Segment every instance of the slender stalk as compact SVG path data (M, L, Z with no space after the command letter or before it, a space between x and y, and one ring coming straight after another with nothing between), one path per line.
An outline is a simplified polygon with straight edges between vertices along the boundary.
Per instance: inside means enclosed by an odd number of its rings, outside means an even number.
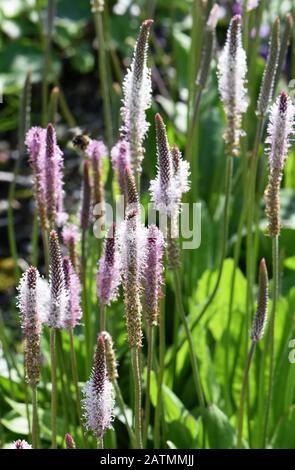
M212 292L205 303L201 311L197 317L193 320L191 327L191 332L200 321L206 312L208 308L214 299L216 294L218 290L221 279L223 270L223 263L226 255L227 247L228 229L229 225L230 203L230 199L232 183L233 165L233 157L229 156L227 158L226 174L225 183L225 197L224 218L221 251L220 263L218 272L217 279ZM177 351L179 351L185 341L185 337L178 343Z
M148 350L147 361L147 371L146 386L145 409L145 416L144 439L144 446L146 447L148 436L148 429L150 418L150 386L151 372L153 359L154 337L154 326L148 326L147 335Z
M57 113L59 101L59 89L58 87L54 87L51 93L50 97L48 113L48 119L55 127L57 118Z
M9 186L8 197L7 222L8 238L10 253L13 260L13 265L15 281L17 283L20 277L20 270L18 264L18 258L14 222L13 205L16 189L16 180L19 173L21 160L24 153L24 139L27 131L30 125L31 101L31 70L27 74L22 93L20 108L18 130L18 156L14 162L13 175L13 179Z
M111 115L110 92L109 83L111 83L107 75L106 54L102 13L98 11L94 11L94 17L96 34L98 45L98 69L102 91L101 95L103 103L103 107L104 119L106 134L106 138L108 149L110 150L112 146L112 119Z
M192 162L192 146L196 128L198 113L201 101L202 94L203 88L199 86L196 93L194 104L192 117L190 123L187 139L186 150L186 158L191 164Z
M256 342L252 341L251 346L249 351L245 368L244 373L242 386L240 398L239 419L238 423L237 442L237 448L241 448L242 446L243 421L244 415L244 407L246 396L248 385L248 381L249 373L254 353L255 352Z
M100 331L105 331L106 329L106 306L102 304L100 306Z
M43 230L42 231L43 249L44 257L45 269L45 273L46 277L48 277L49 271L49 250L48 239L48 235L47 231Z
M250 165L247 188L248 186L248 195L246 204L247 208L247 239L246 243L247 251L246 261L247 283L247 292L246 315L246 330L248 335L248 331L250 323L251 310L253 305L253 289L255 273L255 269L254 266L255 262L253 254L253 229L255 206L256 182L259 151L259 147L262 136L264 124L264 116L259 116L258 119L257 128L254 147Z
M190 358L193 374L194 381L196 389L197 396L201 407L204 408L205 406L205 401L201 384L196 355L194 350L194 346L193 342L190 328L184 311L183 306L181 290L181 285L179 275L179 270L173 270L174 278L174 285L176 298L176 302L180 317L184 326L186 337L188 342Z
M39 229L39 225L38 216L36 212L34 215L31 240L32 249L32 253L31 262L33 266L37 266L38 264L38 243Z
M83 420L81 406L81 399L78 378L78 374L77 365L76 354L74 346L74 341L73 328L69 328L70 350L70 356L71 362L72 376L74 384L75 390L76 400L77 412L82 433L85 447L86 447L87 443L87 441L84 435L83 430Z
M63 433L65 434L69 427L69 423L75 422L75 410L73 409L70 388L71 382L66 378L71 376L70 364L66 360L63 348L61 330L56 330L56 347L57 369L57 382L60 383L60 387L63 392L61 395L61 401L63 417Z
M188 85L189 93L187 121L189 125L189 118L191 114L191 108L193 104L195 96L196 89L195 88L195 81L197 74L200 62L200 58L201 54L200 45L202 42L202 36L204 25L204 12L203 5L201 0L193 0L192 7L192 12L193 26L194 26L191 30L191 42L190 55L188 75Z
M13 267L14 271L15 283L17 283L20 277L20 270L18 264L18 258L16 241L15 232L13 212L13 201L15 194L16 182L16 178L19 172L20 164L20 155L19 155L15 162L13 173L14 177L9 187L8 198L7 223L8 235L8 239L10 251L13 261Z
M228 315L226 330L226 334L225 355L225 385L226 393L225 392L226 407L229 414L230 412L230 379L229 362L230 340L231 323L232 319L233 304L235 292L235 284L236 276L240 255L243 229L246 217L246 213L245 206L243 205L237 233L237 238L234 251L234 264L231 278L230 291L230 295Z
M59 91L59 95L58 100L60 108L61 113L63 117L67 123L70 128L76 127L77 123L75 118L71 112L64 94L60 84L57 80L56 82L56 86L58 87Z
M102 436L101 438L97 439L97 449L104 449L104 440Z
M274 376L274 368L275 350L274 346L275 324L275 319L278 299L279 297L279 238L279 236L272 237L272 252L273 274L273 289L272 308L268 332L268 337L270 357L269 376L268 390L265 409L264 423L263 434L263 447L265 447L269 428L269 417L273 394Z
M231 189L232 185L233 163L233 157L227 156L226 172L225 185L225 202L224 211L223 232L222 237L221 252L220 263L216 282L212 292L206 302L200 313L193 323L191 329L193 329L199 322L203 316L214 299L216 294L218 290L221 279L223 270L223 265L226 254L227 248L227 243L229 226L230 204Z
M198 200L199 176L199 155L198 142L199 140L198 115L202 96L203 88L204 87L198 86L194 102L192 117L188 124L188 131L187 142L185 150L185 158L190 164L192 179L195 183L193 186L191 191L187 194L187 198L191 197L193 201Z
M155 412L154 429L154 447L159 449L160 445L160 426L162 410L163 406L162 397L162 387L164 375L165 361L165 346L166 342L165 321L165 296L164 294L161 301L161 305L159 317L159 369L158 373L157 394L157 403Z
M51 421L52 443L52 448L55 449L57 448L57 374L56 351L56 330L53 328L51 328L50 333L50 344L51 366L51 379L52 383L51 404Z
M173 390L173 386L174 388L176 377L177 356L177 337L178 339L180 320L179 315L177 315L176 308L174 308L173 329L173 350L172 357L173 355L172 368L171 366L172 371L171 373L172 377L171 384Z
M47 125L48 117L48 83L49 85L48 77L50 74L52 67L51 55L52 37L54 20L55 0L48 0L47 4L46 19L46 29L43 34L43 55L44 53L43 61L44 61L43 65L42 88L42 124L44 128Z
M90 325L89 310L88 301L87 282L87 278L86 274L87 270L87 265L86 242L86 231L82 229L81 249L82 253L81 266L82 290L82 298L83 312L85 324L85 333L86 353L85 357L86 363L86 371L88 371L91 363L91 346L90 344L91 340Z
M33 449L39 448L38 447L38 418L37 397L37 386L32 386L32 445Z
M140 350L134 346L131 351L132 353L132 361L134 381L134 409L135 431L135 442L136 448L143 449L142 436L142 424L141 401L141 383L140 360Z
M132 429L129 424L128 418L126 412L126 406L118 383L116 379L113 383L114 388L119 407L124 417L125 423L128 433L132 446L133 448L135 444L135 437Z

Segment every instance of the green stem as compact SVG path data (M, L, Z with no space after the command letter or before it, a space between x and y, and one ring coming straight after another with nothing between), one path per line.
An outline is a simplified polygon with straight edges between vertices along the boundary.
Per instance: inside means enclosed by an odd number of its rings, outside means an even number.
M247 285L246 310L246 325L247 341L248 339L248 332L253 304L253 289L255 273L255 262L253 252L253 228L255 207L256 182L259 151L259 147L262 136L264 124L264 117L259 115L253 152L250 164L247 187L248 189L248 195L246 203L247 211L247 233L246 246L247 250L246 261Z
M43 43L43 51L44 57L42 83L42 123L43 127L47 127L48 115L48 77L51 71L51 49L52 33L54 17L54 0L48 0L47 5L47 31L44 32L42 37Z
M48 114L48 119L53 125L54 126L56 125L57 115L59 100L59 89L58 87L54 87L52 91L50 96Z
M140 355L140 350L134 346L131 351L132 353L132 361L134 381L134 408L135 430L135 442L136 448L143 449L142 436L142 424L141 401L141 381L140 362L139 353Z
M204 409L205 405L205 401L201 384L196 355L194 350L194 346L191 333L189 326L183 307L180 278L179 277L179 271L175 269L173 272L174 276L174 284L176 300L177 307L180 315L181 320L184 326L186 337L188 342L190 358L194 381L196 389L196 393L201 407Z
M154 327L149 325L148 327L147 336L148 349L147 362L147 371L146 386L145 409L145 416L144 439L144 446L146 447L148 436L148 430L150 418L150 388L151 374L153 358L154 338Z
M229 307L226 331L225 342L226 340L225 349L225 386L226 394L225 392L226 408L229 415L231 408L230 381L230 370L229 364L230 342L231 323L232 319L233 304L235 292L235 286L236 274L238 266L240 256L242 237L243 229L246 216L246 212L244 204L242 210L238 228L237 237L234 253L234 264L231 278L230 293Z
M51 405L51 421L52 443L52 448L55 449L57 448L57 378L56 371L57 373L56 354L56 330L53 328L51 328L50 333L50 344L51 366L51 380L52 384Z
M179 331L180 319L178 314L177 316L176 308L174 308L173 329L173 350L172 357L173 355L172 365L171 370L172 368L171 377L171 383L172 391L175 384L176 378L177 358L177 342Z
M78 374L77 365L76 354L74 346L74 339L73 328L69 328L70 350L70 356L71 362L72 376L74 384L75 390L76 400L77 412L82 433L85 447L87 446L87 441L84 435L83 430L83 420L81 406L81 399L78 378Z
M106 56L106 52L104 36L103 21L101 12L96 11L94 15L96 34L98 45L98 61L100 82L102 89L101 98L102 96L103 106L104 120L106 131L106 138L108 149L110 150L112 146L112 120L111 113L110 96L110 92L109 83L112 83L108 78L107 73Z
M57 80L56 83L57 87L58 85L59 93L59 104L61 113L63 117L67 123L70 128L76 127L77 123L75 118L71 112L66 99L62 88L59 82Z
M32 445L33 449L39 448L38 447L38 418L37 397L37 386L32 386Z
M38 215L35 211L34 217L32 231L31 243L32 247L32 253L31 262L33 266L37 266L38 264L38 244L39 230L39 226Z
M198 114L201 101L202 94L203 88L199 86L196 94L195 99L192 118L190 122L189 123L189 129L187 137L186 152L186 158L190 163L192 166L192 159L193 141L196 129L197 121Z
M97 449L104 449L104 441L103 437L99 438L97 440Z
M81 266L82 290L82 299L83 311L85 327L85 339L86 353L85 357L86 363L86 372L88 371L91 363L91 344L90 346L91 338L90 325L89 310L88 301L87 278L86 274L87 272L87 264L86 241L86 232L84 229L82 232L81 249L82 253Z
M106 329L106 306L102 304L100 306L100 331L105 331Z
M165 321L165 296L163 296L161 303L159 319L159 369L158 373L157 394L157 403L155 412L154 429L154 447L159 449L160 445L160 426L162 410L163 406L162 397L162 387L164 375L165 361L165 346L166 342Z
M20 166L20 160L21 156L19 155L15 162L13 173L13 179L9 187L8 198L7 223L8 235L9 247L13 262L15 282L17 284L20 277L20 270L18 264L18 260L16 240L15 233L14 225L13 208L13 202L15 194L16 183L16 179L18 175Z
M191 29L191 42L190 55L188 75L188 88L189 92L187 121L189 125L189 118L191 114L191 108L193 104L196 90L195 86L195 82L197 75L199 67L201 54L201 50L200 45L202 42L202 36L204 25L204 15L203 6L201 0L193 0L192 7L192 14L193 26Z
M135 444L135 437L132 429L130 426L126 412L126 408L122 394L119 386L117 381L116 379L113 383L116 396L120 409L124 417L125 423L128 433L132 446L133 448Z
M251 346L249 351L245 368L244 373L242 386L240 398L239 419L238 423L237 442L237 448L241 448L242 446L243 421L244 415L244 406L247 392L248 384L248 380L250 368L255 350L256 344L256 342L252 341Z
M274 339L275 331L275 321L278 298L279 298L279 238L279 236L272 237L272 252L273 274L273 288L272 309L270 319L268 334L269 349L270 353L269 377L268 390L265 409L264 423L263 434L263 447L265 447L266 443L269 425L269 417L273 394L274 378L274 371L275 349Z
M233 157L227 156L226 172L225 183L225 198L224 215L223 228L222 239L221 252L220 263L216 282L212 292L206 302L200 313L193 323L191 329L193 330L194 328L199 322L206 312L208 308L214 299L219 287L222 275L223 269L224 260L226 255L227 247L227 243L229 226L230 204L231 188L232 184L233 164Z
M44 256L45 270L45 274L47 278L49 274L49 250L48 237L48 232L42 229L43 250Z

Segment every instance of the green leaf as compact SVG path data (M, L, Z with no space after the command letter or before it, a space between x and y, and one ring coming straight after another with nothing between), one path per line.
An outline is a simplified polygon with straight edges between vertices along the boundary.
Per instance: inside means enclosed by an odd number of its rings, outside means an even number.
M277 448L294 449L295 435L295 407L294 405L289 408L288 412L279 419L272 441L272 447Z
M19 416L17 412L13 410L9 412L1 419L1 421L2 425L10 431L15 433L17 434L28 435L29 433L28 422L26 418L22 416Z
M234 448L236 444L236 438L235 431L229 421L227 417L215 404L209 406L206 415L206 419L210 448L217 449L227 449Z
M179 448L195 448L197 443L197 439L199 431L199 421L188 411L180 400L164 383L162 389L162 395L165 419L167 426L166 438L171 441ZM157 401L157 379L155 373L152 371L151 378L151 402L155 408Z
M295 270L295 256L291 256L293 257L290 257L284 260L284 265L287 269L294 270Z

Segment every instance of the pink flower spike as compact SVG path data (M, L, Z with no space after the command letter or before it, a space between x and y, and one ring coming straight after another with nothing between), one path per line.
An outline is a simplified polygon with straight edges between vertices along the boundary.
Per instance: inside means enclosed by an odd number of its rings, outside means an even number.
M269 167L271 172L276 169L283 171L288 154L288 151L290 147L290 138L294 135L295 115L295 108L289 96L283 91L272 106L270 110L270 114L269 123L267 129L267 137L265 141L267 145L266 152L268 154L269 162Z
M78 229L76 225L71 224L67 224L63 229L62 234L64 244L67 248L70 244L77 244L80 240L80 234Z
M18 439L12 444L10 448L13 449L32 449L32 447L28 442L24 440Z
M68 300L67 307L63 313L63 317L61 320L61 326L66 329L73 328L80 323L80 319L82 318L81 299L81 286L80 281L77 275L69 258L64 256L63 261L63 266L65 282L65 288L68 294Z
M30 163L34 163L41 159L40 157L44 158L45 142L46 136L46 132L43 128L39 127L33 127L28 130L26 135L25 142L30 159ZM44 161L42 166L44 167Z
M113 224L109 230L105 241L103 253L100 259L97 274L97 295L101 304L104 305L108 305L118 297L118 287L120 283L120 262L115 231L115 224Z
M86 149L86 154L90 159L94 161L98 161L100 160L107 155L107 149L103 141L93 140L91 140L88 145Z
M178 148L174 146L171 153L165 125L160 115L156 114L155 118L157 145L157 175L155 179L150 182L150 192L152 200L156 209L166 214L171 217L177 215L180 209L181 198L183 193L189 191L189 166L187 162L182 159L181 154Z
M49 237L49 247L50 269L49 276L50 274L50 303L48 321L48 325L53 328L64 328L64 320L68 307L68 292L65 285L65 276L63 268L63 263L57 232L52 230Z
M151 103L152 86L151 81L151 72L147 65L148 37L153 20L147 20L142 23L137 41L134 49L134 53L131 65L124 79L123 86L123 105L121 109L121 114L123 122L121 129L121 138L126 139L130 144L130 148L132 168L134 173L141 172L141 166L144 154L143 142L149 128L149 124L146 119L146 110L150 107Z
M103 334L98 335L96 350L93 367L89 381L86 383L84 391L84 398L82 403L85 413L86 428L94 434L96 438L101 439L104 435L107 429L111 428L111 424L113 420L114 398L114 394L112 385L108 378L107 372L106 359L105 339Z
M146 260L146 229L140 221L138 210L133 209L126 213L126 218L122 223L120 229L120 246L121 262L122 282L124 293L124 299L126 315L126 322L128 334L128 339L130 347L142 348L142 334L141 323L142 309L140 296Z
M48 229L47 207L46 192L45 162L45 149L46 131L39 127L33 127L27 132L25 141L33 174L35 190L35 196L38 209L38 213L42 227L46 230Z
M118 176L118 180L120 188L121 194L125 196L125 173L126 167L130 167L131 162L130 155L130 146L128 142L124 140L120 140L112 149L111 154L112 164L114 171L117 171Z
M41 357L40 347L41 327L48 309L49 293L47 282L41 279L38 270L32 266L26 270L21 279L18 289L18 305L21 315L21 323L25 344L25 365L26 379L29 384L34 386L38 384L40 379Z
M162 261L164 250L164 238L160 230L154 225L149 225L147 232L147 244L146 265L144 278L145 298L145 310L147 323L151 326L158 325L159 307L159 301L162 295L163 273L163 265Z
M248 102L246 85L247 65L246 53L242 46L241 19L241 15L235 15L231 20L227 33L226 42L223 50L220 55L218 62L218 81L219 91L227 119L227 127L224 136L225 141L228 147L228 151L234 156L238 156L240 151L240 139L244 134L242 127L242 117L248 107Z
M50 223L51 223L52 228L55 224L59 226L65 222L66 216L63 210L63 154L56 142L56 133L52 124L48 124L46 134L45 166L46 190L47 210Z
M66 434L65 435L66 448L68 449L76 449L76 445L74 440L72 436L68 433Z
M82 196L80 216L80 222L82 230L86 231L89 227L91 219L91 211L92 189L90 175L90 164L88 160L85 160L83 167L83 177Z

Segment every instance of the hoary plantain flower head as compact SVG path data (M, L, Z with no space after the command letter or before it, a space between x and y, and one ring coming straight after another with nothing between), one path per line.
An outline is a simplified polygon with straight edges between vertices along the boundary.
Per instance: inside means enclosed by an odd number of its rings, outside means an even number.
M129 142L132 167L134 172L141 172L141 165L144 153L143 142L148 130L149 125L146 119L146 110L151 106L151 95L152 91L151 82L151 72L147 65L147 60L148 40L150 28L154 21L150 19L142 23L137 41L135 46L134 53L130 68L128 70L123 83L123 105L121 109L121 114L123 123L121 129L121 137Z
M228 28L226 42L223 50L220 55L218 63L218 82L220 94L227 120L227 126L224 136L225 142L231 155L235 156L239 155L240 139L244 134L242 127L242 117L248 107L248 103L246 86L247 64L245 51L242 46L241 27L241 19L240 15L235 15L232 19Z

